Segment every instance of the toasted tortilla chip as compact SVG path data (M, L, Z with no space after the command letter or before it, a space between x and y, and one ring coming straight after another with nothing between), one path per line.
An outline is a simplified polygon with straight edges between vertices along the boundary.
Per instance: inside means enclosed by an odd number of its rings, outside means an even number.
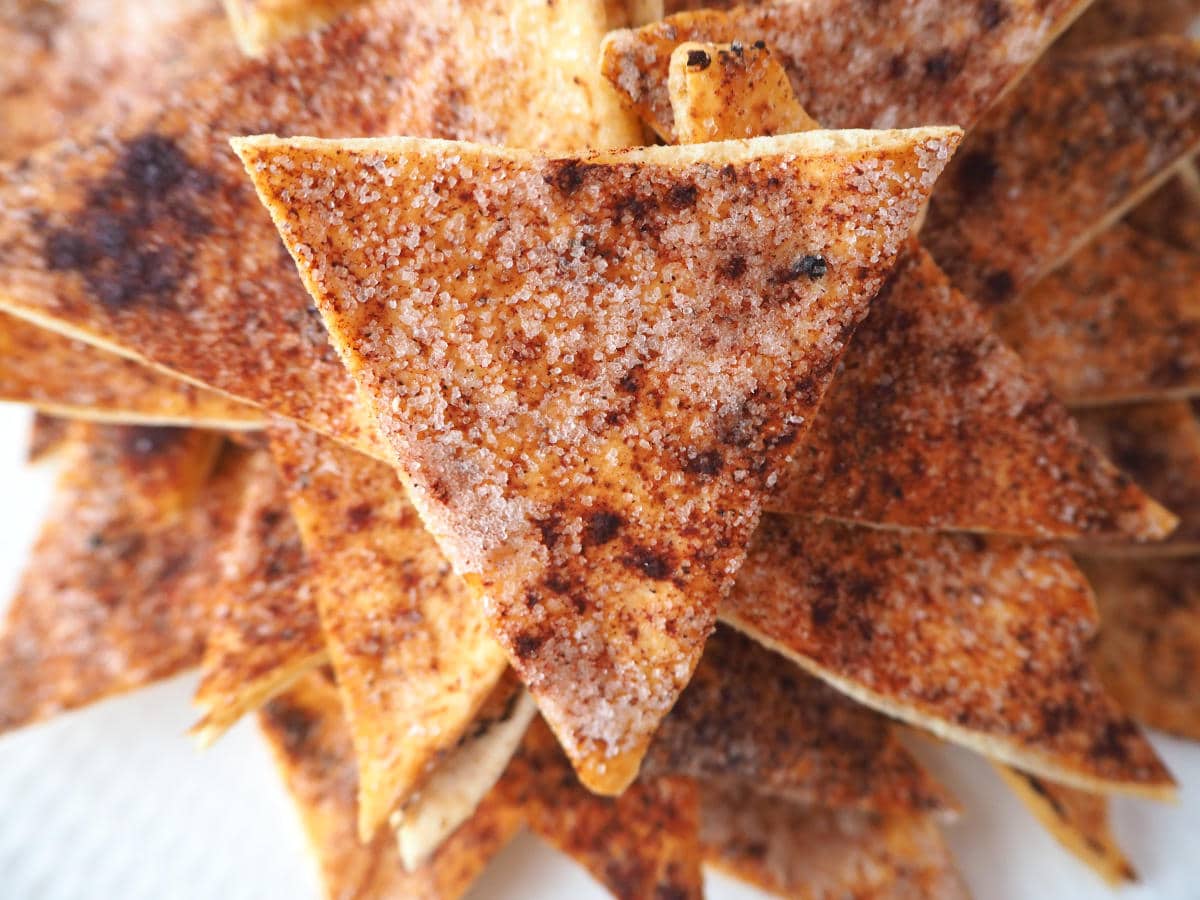
M0 105L0 159L17 159L44 143L110 120L115 115L151 103L171 86L236 57L236 49L217 0L174 0L168 3L149 3L131 0L24 0L0 6Z
M767 516L733 590L722 606L721 619L789 658L858 701L1007 764L1078 788L1159 798L1173 796L1173 782L1144 735L1103 690L1087 659L1087 646L1097 624L1093 601L1084 578L1061 548L967 535L889 532Z
M65 417L130 424L185 425L235 429L261 427L261 413L250 406L184 382L85 343L39 327L15 317L0 313L0 400L22 403Z
M1140 37L1149 37L1167 34L1184 35L1200 15L1200 3L1193 0L1096 0L1053 48L1056 53L1092 49L1099 45L1118 43Z
M1200 423L1186 401L1163 402L1100 408L1080 412L1079 419L1083 431L1117 463L1128 475L1179 517L1179 526L1165 542L1142 545L1090 543L1080 551L1089 553L1176 556L1200 553Z
M226 139L251 127L291 134L422 134L559 150L638 143L640 132L594 67L609 11L603 0L548 4L540 0L448 0L385 0L344 16L315 36L298 38L272 48L262 60L241 64L202 80L152 110L140 109L86 140L57 144L26 164L0 174L0 307L75 337L155 363L195 381L259 404L384 457L373 420L363 409L279 240Z
M798 102L789 82L787 72L764 44L709 44L686 42L674 48L670 59L669 90L675 125L675 141L682 144L792 133L820 128Z
M1112 833L1109 817L1109 800L1105 797L1054 784L1004 766L995 766L1001 777L1027 808L1058 842L1113 886L1137 880L1137 875Z
M259 451L249 455L244 473L245 487L239 512L222 566L225 578L223 590L214 598L200 683L193 701L204 713L193 729L203 744L211 743L238 720L327 659L326 645L312 591L312 583L299 534L289 511L282 484L269 454Z
M927 248L968 298L996 307L1014 299L1098 235L1167 178L1175 162L1200 146L1200 46L1187 39L1163 37L1044 60L971 134L931 202L921 238Z
M924 898L928 900L964 899L969 896L936 824L928 817L916 815L883 815L859 811L813 808L754 794L745 785L741 789L703 786L701 839L707 864L774 895L805 900L839 897L872 898Z
M1095 590L1104 621L1092 651L1093 659L1108 690L1139 720L1148 726L1200 741L1200 560L1192 559L1145 562L1087 559L1079 561Z
M665 140L675 141L673 116L668 96L668 64L674 48L685 41L723 43L764 41L785 65L800 105L828 128L894 128L952 122L969 128L1085 5L1077 0L1017 1L1001 5L983 0L838 0L820 3L774 0L723 11L707 10L678 14L639 30L615 32L604 42L601 63L604 73L634 110Z
M707 644L705 654L685 691L658 731L643 768L644 776L677 775L712 783L741 782L756 791L808 806L851 808L888 813L950 813L957 807L946 791L923 770L898 740L887 720L847 698L780 657L730 629L719 627Z
M355 756L334 685L318 672L309 674L287 692L269 701L259 714L260 724L299 812L324 878L327 897L366 900L403 897L407 900L452 900L464 894L495 854L514 836L521 823L521 812L495 791L422 868L408 874L402 869L392 835L382 831L369 843L360 843L357 832Z
M31 424L28 440L27 460L31 463L41 462L55 455L69 443L67 439L73 427L70 420L55 417L38 411L35 415Z
M1180 251L1127 225L1116 225L1019 298L997 309L995 319L997 329L1031 367L1045 376L1059 396L1072 405L1094 405L1200 394L1200 253Z
M271 45L317 29L328 24L342 14L365 4L368 0L223 0L237 42L244 52L252 56L259 56Z
M496 688L470 729L406 805L392 817L402 862L409 871L421 866L451 833L469 818L501 777L521 743L536 714L536 706L527 692L510 676Z
M409 139L341 142L258 137L235 143L292 252L347 365L374 405L399 467L414 488L414 501L456 570L481 590L494 631L589 787L611 794L631 782L651 734L689 676L755 523L759 507L819 400L846 339L861 318L959 132L950 128L887 133L827 132L678 148L649 148L553 159L479 145ZM392 252L407 242L423 251L398 258ZM446 286L442 292L424 292L432 277Z
M995 532L1037 537L1103 535L1159 540L1174 526L1174 518L1135 487L1082 436L1069 414L988 327L986 315L951 287L947 278L922 250L913 249L902 259L844 357L842 368L790 470L769 506L773 510L904 527Z
M77 425L63 453L61 478L56 498L35 545L0 634L0 731L7 731L173 675L200 662L207 620L207 595L219 585L219 548L235 509L235 454L226 454L194 504L183 507L174 502L149 502L143 491L155 483L167 489L166 472L190 473L211 466L211 451L201 443L185 439L149 441L144 429Z
M1176 175L1130 212L1126 222L1140 231L1184 251L1191 252L1200 251L1200 172L1194 160L1187 160L1176 168Z
M290 496L292 509L313 570L312 585L359 762L360 835L367 839L398 804L404 802L438 758L458 742L507 667L505 653L490 633L486 616L476 598L450 567L418 517L391 467L293 425L271 431L272 448Z
M590 793L580 782L542 718L534 720L513 768L525 771L523 806L529 829L583 866L617 898L700 898L703 894L699 832L699 799L696 784L685 778L639 779L618 797L603 797Z

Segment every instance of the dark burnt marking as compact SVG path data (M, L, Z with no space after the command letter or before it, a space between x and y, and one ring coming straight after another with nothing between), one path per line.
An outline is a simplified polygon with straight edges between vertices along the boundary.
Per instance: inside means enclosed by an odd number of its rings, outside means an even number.
M822 278L828 273L828 265L823 256L807 254L796 259L785 269L777 269L773 274L773 282L784 284L791 283L805 276L814 281Z
M644 223L653 206L649 201L634 194L627 194L614 202L612 218L615 223L621 223L627 218L634 223Z
M955 55L948 48L943 50L927 58L924 63L924 71L929 78L943 83L948 80L958 67Z
M589 514L584 530L583 537L584 545L595 546L606 544L616 537L623 523L623 519L617 514L609 510L602 510Z
M716 450L708 450L699 453L687 459L684 463L684 469L689 473L707 477L711 477L720 473L725 463L722 454Z
M747 263L745 257L741 255L736 255L731 257L719 266L718 271L721 276L733 280L740 279L745 273L747 269Z
M688 50L687 59L687 67L701 72L711 66L711 56L705 51L700 49Z
M121 429L121 445L124 452L137 457L146 457L157 456L178 445L185 439L189 429L163 426L130 426Z
M980 9L979 16L981 27L989 33L1009 18L1009 13L1004 3L999 0L985 0Z
M650 578L657 580L664 580L670 577L672 568L668 560L662 555L643 545L634 545L629 552L622 558L622 562L629 568L633 569Z
M1067 819L1066 812L1059 801L1039 779L1026 775L1022 775L1033 792L1037 794L1050 805L1056 816L1060 819Z
M598 166L581 162L575 159L558 159L548 161L547 166L548 171L543 180L568 196L575 194L582 186L591 171L599 167Z
M899 79L905 76L908 71L908 63L905 57L900 54L894 54L891 58L888 64L888 73L890 78L895 79Z
M273 728L280 734L285 748L290 755L298 755L304 750L312 735L317 723L316 719L309 711L281 700L275 700L266 705L265 712Z
M675 210L685 210L694 206L698 196L698 189L696 184L677 184L670 188L667 198L668 205Z
M544 518L536 519L535 523L541 534L543 546L552 551L559 542L562 524L561 517L556 513L552 513Z
M536 654L544 642L545 638L527 631L516 636L513 643L513 651L518 658L522 660L527 660Z
M1118 762L1128 760L1130 754L1126 744L1126 740L1137 735L1138 731L1137 727L1130 719L1117 722L1111 722L1106 725L1101 735L1096 738L1090 749L1090 754L1095 758L1112 760Z
M351 532L358 532L370 525L374 517L373 505L369 502L365 501L348 508L346 515L346 527Z
M983 286L984 295L981 299L992 305L1000 305L1011 299L1015 291L1015 283L1011 274L1006 270L992 271L985 279Z
M150 132L130 141L108 175L89 188L84 205L68 226L47 231L43 249L46 266L53 271L75 271L81 275L90 292L106 307L118 311L140 302L169 304L192 269L191 256L176 248L189 246L210 230L212 224L199 205L198 198L215 187L212 174L194 165L172 138Z
M962 157L957 174L957 183L965 201L976 200L991 190L999 173L999 165L991 152L984 150L973 150Z
M643 385L644 367L639 364L628 370L618 383L618 386L621 391L628 394L637 394Z
M811 619L813 627L822 628L828 625L833 619L837 609L836 601L828 598L824 598L815 601L812 606L811 611Z

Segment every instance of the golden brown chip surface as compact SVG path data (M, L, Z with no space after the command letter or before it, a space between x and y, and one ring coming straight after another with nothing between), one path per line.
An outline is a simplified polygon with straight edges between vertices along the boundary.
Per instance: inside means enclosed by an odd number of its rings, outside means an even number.
M759 792L807 806L849 808L886 813L951 813L957 805L947 792L923 770L898 740L888 720L843 696L783 658L730 629L720 626L705 646L705 654L680 699L660 727L646 759L642 776L677 775L712 783L742 783Z
M1200 394L1200 252L1182 251L1121 223L1100 236L1022 296L996 309L995 327L1027 364L1046 377L1056 394L1072 405L1094 405Z
M453 566L480 590L495 632L588 785L611 793L630 783L653 730L691 673L757 517L760 503L814 410L848 335L861 319L959 132L934 129L884 133L826 132L677 148L649 148L553 159L472 144L406 139L337 142L263 137L238 141L236 145L293 254L347 365L371 402L419 510Z
M212 601L201 679L194 701L204 714L194 729L204 743L210 743L245 714L256 708L327 658L325 641L312 592L312 583L299 534L290 513L282 484L268 452L250 452L245 463L242 499L222 564L224 583Z
M41 462L53 456L67 445L67 439L72 429L72 424L70 420L55 417L41 412L36 412L32 421L28 438L27 461L31 463Z
M224 0L224 5L239 46L248 54L258 56L271 45L325 26L342 14L365 4L368 0Z
M986 315L954 289L927 253L912 248L901 261L848 348L839 372L769 509L911 528L930 528L1065 537L1092 535L1162 538L1174 524L1171 516L1134 486L1082 437L1067 411L988 327Z
M1095 589L1103 623L1093 649L1093 659L1106 686L1130 713L1148 726L1200 741L1200 562L1196 558L1147 562L1084 559L1079 562Z
M828 128L891 128L953 123L969 128L1084 5L1074 0L1012 0L1001 5L991 0L847 0L818 3L778 0L737 7L727 12L708 10L678 14L636 31L617 31L605 41L601 63L603 72L637 113L667 141L675 138L668 92L669 61L675 46L686 41L751 44L762 39L784 65L801 106Z
M232 465L227 454L201 491L184 490L194 472L212 467L211 449L202 442L152 429L76 425L62 456L62 474L56 496L8 611L0 639L0 731L8 730L171 676L200 662L207 623L208 594L219 584L219 549L236 505ZM195 501L187 504L177 502L185 493ZM171 490L171 472L182 477Z
M1054 52L1089 50L1103 43L1117 43L1140 37L1148 37L1165 34L1184 35L1200 15L1200 3L1194 0L1098 0L1092 4L1055 45Z
M722 620L790 658L855 699L992 758L1079 787L1160 798L1173 795L1172 780L1139 728L1104 691L1088 661L1087 650L1097 622L1089 585L1062 549L970 535L889 532L769 516L764 519L734 589L721 606Z
M971 133L931 202L921 235L927 249L969 298L988 305L1000 305L1018 296L1107 227L1169 174L1172 164L1200 145L1200 46L1187 39L1166 37L1043 60ZM1070 131L1064 143L1064 122Z
M189 85L152 109L139 108L89 138L55 145L27 164L0 172L0 307L81 338L135 355L358 444L381 455L373 422L365 415L265 211L225 141L235 134L268 129L290 134L424 134L561 150L637 143L640 133L593 65L609 11L601 0L546 5L542 0L471 0L434 4L419 0L386 0L345 16L314 37L301 37L273 48L261 60L235 65Z
M706 863L774 895L805 900L853 896L857 900L949 900L969 897L937 827L929 817L916 815L883 815L853 810L836 810L806 807L755 794L745 789L720 788L704 785L701 792L702 814L701 838Z
M1176 175L1130 212L1127 222L1140 231L1184 251L1193 252L1200 250L1200 173L1193 158L1176 168Z
M279 466L313 572L312 585L359 762L361 833L368 837L412 791L441 755L455 746L506 668L505 653L490 634L482 606L446 561L418 517L391 467L296 426L272 430L272 451Z
M1004 766L996 766L997 770L1005 782L1031 812L1062 845L1100 875L1105 881L1114 886L1137 880L1137 875L1112 833L1109 817L1109 802L1106 797L1058 785Z

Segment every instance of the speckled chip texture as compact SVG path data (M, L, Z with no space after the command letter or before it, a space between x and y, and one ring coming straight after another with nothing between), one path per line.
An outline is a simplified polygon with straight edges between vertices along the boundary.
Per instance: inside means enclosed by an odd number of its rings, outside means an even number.
M31 423L27 440L27 462L31 464L41 463L56 456L58 452L68 445L68 438L72 429L72 420L57 417L41 412L36 412Z
M1000 761L1081 788L1162 798L1173 795L1172 780L1135 723L1105 694L1088 660L1087 649L1096 627L1096 611L1085 579L1062 549L996 538L930 533L907 534L767 516L733 590L722 606L721 619L792 659L858 701Z
M1085 12L1054 47L1054 52L1091 49L1101 44L1113 44L1139 37L1150 37L1165 34L1184 35L1200 17L1200 3L1195 0L1156 0L1149 2L1142 0L1098 0L1089 6Z
M665 139L674 140L673 117L668 95L668 66L673 48L685 41L752 44L760 39L781 59L800 104L826 127L892 128L955 123L969 128L1084 6L1077 0L839 0L818 3L811 0L778 0L729 9L680 13L636 31L617 31L605 41L601 63L604 73L634 110Z
M1176 556L1200 553L1200 423L1187 401L1165 401L1156 403L1133 404L1083 411L1078 415L1082 429L1099 447L1103 448L1126 473L1179 517L1179 525L1166 541L1147 545L1091 545L1089 551L1112 555L1118 553L1142 556Z
M215 72L149 108L137 108L102 131L51 147L28 164L0 171L0 307L97 344L113 346L383 455L372 420L363 410L288 257L226 139L250 131L329 135L411 134L479 140L560 151L637 143L641 132L595 70L595 60L610 12L602 0L561 2L490 0L385 0L343 17L316 36L298 38L269 50L263 59Z
M313 571L312 584L359 763L360 832L366 839L412 792L442 754L455 746L507 666L504 652L491 635L481 605L447 563L406 498L393 468L298 427L282 426L272 431L272 450L289 492L291 504Z
M452 900L464 894L494 855L514 836L522 821L519 809L496 791L423 867L413 872L403 871L393 837L382 831L370 842L362 843L357 836L356 785L357 779L355 755L335 686L320 673L311 673L284 694L270 701L261 711L259 721L285 783L297 808L322 873L326 896L334 898L404 898L408 900Z
M0 731L7 731L173 675L200 662L206 628L207 594L216 589L219 550L236 504L228 467L221 462L202 492L186 491L196 502L180 507L153 488L168 489L165 472L189 473L213 466L209 447L183 438L184 432L76 424L61 455L62 475L57 494L6 616L0 639Z
M643 775L677 775L718 784L742 783L754 791L808 806L848 808L887 813L954 813L955 801L921 768L896 737L888 720L847 698L793 664L723 625L711 637L693 678L657 734L645 761Z
M1200 251L1200 171L1193 158L1179 165L1174 176L1130 212L1126 222L1141 232L1169 244L1178 249L1191 252Z
M1095 871L1108 883L1115 886L1137 880L1137 875L1118 843L1111 829L1108 799L1103 796L1068 788L1004 766L996 767L1005 782L1028 809L1062 845Z
M1022 296L996 309L994 320L998 331L1029 365L1045 376L1059 397L1074 405L1090 405L1200 394L1200 253L1176 249L1125 224L1107 231Z
M1043 60L972 132L931 202L921 239L966 296L987 305L1000 305L1014 299L1103 230L1169 174L1171 164L1200 146L1200 45L1183 38L1162 37ZM1069 140L1063 141L1064 122L1070 124Z
M224 585L213 597L201 677L194 700L203 716L194 729L204 744L213 741L231 725L326 659L326 648L300 536L290 514L283 487L268 453L260 450L244 454L242 496L227 548L220 562Z
M1108 689L1133 715L1150 727L1200 741L1200 560L1194 558L1145 562L1118 560L1082 559L1079 563L1094 587L1104 623L1092 652L1095 663Z
M716 603L739 565L760 505L816 407L840 353L891 265L908 227L958 139L957 129L892 132L829 132L681 148L656 148L551 159L468 144L408 139L338 142L262 137L236 144L325 318L334 342L374 407L419 509L453 565L479 588L498 637L590 788L617 792L631 781L650 735L690 675L714 620Z
M682 900L698 900L704 895L699 839L699 802L697 786L687 778L640 778L618 797L600 797L587 790L579 781L548 727L536 719L512 768L528 773L522 804L530 830L583 866L616 898L678 898Z
M1162 539L1175 522L1083 438L1068 412L988 326L986 314L956 291L924 250L910 248L881 292L843 359L843 364L790 471L767 507L778 511L902 527L1002 533L1035 537L1106 536L1112 538Z
M702 819L701 836L706 864L777 896L818 900L847 897L865 900L965 900L969 896L936 824L927 817L916 815L883 815L853 810L806 807L775 798L754 795L748 788L717 788L705 785L702 791Z
M0 400L28 404L35 408L75 418L147 425L200 425L212 428L258 428L262 415L253 407L177 379L72 338L39 327L15 317L0 312Z
M674 49L670 58L669 93L675 124L675 142L684 144L792 133L820 128L798 102L784 69L765 44L712 44L685 42Z
M315 30L330 23L341 14L366 4L367 0L223 0L237 42L244 52L253 56L259 56L272 44Z

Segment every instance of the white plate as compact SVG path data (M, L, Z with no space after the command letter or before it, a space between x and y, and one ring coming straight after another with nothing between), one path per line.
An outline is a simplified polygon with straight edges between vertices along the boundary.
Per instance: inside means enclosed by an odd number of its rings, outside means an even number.
M318 883L300 828L251 721L242 723L210 750L200 753L183 733L195 718L189 700L195 678L188 676L0 738L0 897L4 900L224 900L319 897ZM962 819L947 834L974 895L981 900L1071 899L1111 896L1101 882L1059 849L1005 790L987 765L966 752L939 748L930 754L939 776L956 792L966 808ZM1124 899L1193 900L1200 897L1200 746L1155 736L1155 742L1182 785L1182 802L1173 808L1123 800L1116 803L1116 827L1144 881L1120 893ZM23 466L28 417L26 410L0 405L0 596L8 598L51 492L51 471ZM583 871L528 836L521 837L494 862L471 896L498 900L585 900L607 896ZM763 896L723 878L710 878L709 896L715 900L746 900Z

